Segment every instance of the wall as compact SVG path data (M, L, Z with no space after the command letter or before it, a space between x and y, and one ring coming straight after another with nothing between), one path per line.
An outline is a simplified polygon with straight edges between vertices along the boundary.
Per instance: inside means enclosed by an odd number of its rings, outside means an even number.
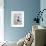
M17 41L21 38L25 36L27 33L31 31L32 27L32 21L35 16L36 18L36 16L35 12L39 11L40 7L40 0L5 0L4 3L5 1L4 6L5 4L4 9L5 7L4 14L4 18L5 22L4 20L4 26L5 26L4 30L5 34L4 32L5 38L5 40L10 41ZM11 27L11 11L24 11L24 25L25 23L24 27L19 28L13 27Z
M40 0L40 7L41 11L44 9L46 9L46 0ZM45 21L46 17L46 11L44 11L42 17L43 17L43 21L44 22L40 21L40 25L45 26L46 28L46 19Z

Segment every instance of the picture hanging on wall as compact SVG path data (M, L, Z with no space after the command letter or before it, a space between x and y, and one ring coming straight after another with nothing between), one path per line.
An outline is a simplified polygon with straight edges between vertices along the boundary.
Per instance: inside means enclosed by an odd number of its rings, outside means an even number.
M24 27L24 11L11 11L11 27Z

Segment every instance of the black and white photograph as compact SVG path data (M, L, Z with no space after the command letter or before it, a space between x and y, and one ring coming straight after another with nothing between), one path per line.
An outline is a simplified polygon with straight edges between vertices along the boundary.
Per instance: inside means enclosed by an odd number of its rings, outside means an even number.
M24 27L24 11L12 11L11 14L11 26L14 27Z

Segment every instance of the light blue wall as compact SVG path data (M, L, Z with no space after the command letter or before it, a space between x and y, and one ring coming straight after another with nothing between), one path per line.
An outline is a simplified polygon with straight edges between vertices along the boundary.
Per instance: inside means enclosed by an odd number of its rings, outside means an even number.
M43 21L44 22L40 21L40 25L45 26L46 28L46 11L44 11L42 17L43 17ZM40 3L40 10L43 11L41 10L46 9L46 0L41 0Z
M36 12L39 8L40 10L40 1L38 0L7 0L3 1L5 2L4 6L5 5L4 9L5 7L4 14L4 20L5 20L4 24L5 28L4 26L5 30L4 28L5 34L4 32L5 36L5 40L12 41L17 41L21 38L25 36L30 30L31 32L32 24L32 20L35 16L36 17L35 11ZM19 28L13 27L11 27L11 11L24 11L24 22L25 20L24 25L25 23L24 27Z

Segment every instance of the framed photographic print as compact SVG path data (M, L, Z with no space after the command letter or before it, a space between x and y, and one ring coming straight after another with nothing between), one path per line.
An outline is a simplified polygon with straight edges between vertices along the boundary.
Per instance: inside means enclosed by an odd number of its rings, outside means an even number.
M11 11L11 26L14 27L24 27L24 11Z

